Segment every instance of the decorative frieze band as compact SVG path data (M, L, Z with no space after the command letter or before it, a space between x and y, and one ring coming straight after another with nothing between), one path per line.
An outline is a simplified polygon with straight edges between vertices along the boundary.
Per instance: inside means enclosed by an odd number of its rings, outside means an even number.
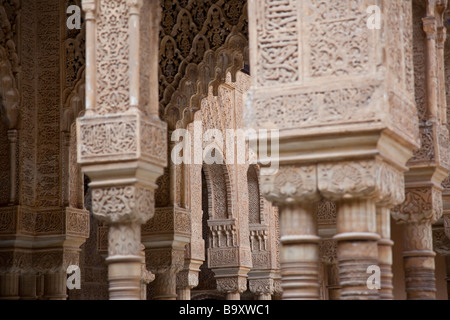
M34 236L64 234L75 236L79 236L83 238L87 238L89 234L89 212L85 210L68 207L69 208L57 208L41 209L37 210L33 208L23 207L6 207L0 209L0 234L15 234L16 232L20 234Z

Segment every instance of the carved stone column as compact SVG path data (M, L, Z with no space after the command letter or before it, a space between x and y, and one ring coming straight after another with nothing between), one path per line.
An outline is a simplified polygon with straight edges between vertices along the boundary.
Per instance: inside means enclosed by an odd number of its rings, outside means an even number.
M446 279L445 279L447 282L447 288L448 300L450 300L450 267L450 255L448 255L444 258L446 258Z
M20 104L21 96L16 76L20 68L18 54L15 41L18 36L17 30L21 28L18 22L20 3L9 3L6 11L3 1L0 5L0 20L2 36L0 40L0 77L1 81L0 90L0 124L2 141L1 145L3 158L0 167L0 174L3 178L0 187L1 202L0 207L0 238L0 299L11 300L19 300L19 278L22 266L16 258L22 254L16 251L20 245L16 244L18 229L17 223L18 213L17 181L18 175L18 149Z
M280 229L281 241L280 258L282 282L283 299L319 299L319 242L316 213L319 196L316 187L317 172L315 166L299 167L291 167L287 166L281 168L276 175L261 176L262 186L262 195L279 207L280 217Z
M435 299L436 290L435 283L435 267L434 258L436 254L433 250L432 231L432 226L442 214L442 204L440 188L432 187L419 189L413 188L406 188L406 201L393 211L393 217L404 226L403 239L403 255L405 275L407 298L411 300L420 299Z
M199 278L200 268L205 259L205 242L202 238L202 219L203 215L202 206L202 198L201 165L190 164L187 169L188 182L189 188L185 186L188 199L187 203L190 210L191 241L185 248L184 265L183 270L177 274L177 300L191 300L191 290L199 285ZM193 124L190 124L188 129L193 136ZM186 170L186 166L182 169ZM193 151L191 154L194 155Z
M448 216L445 216L437 222L433 227L433 247L436 252L445 258L446 266L446 277L445 279L447 283L447 290L449 301L450 299L450 241L450 236L446 236L446 224L448 224L448 220L450 220Z
M242 248L239 244L238 232L236 226L238 222L235 219L231 220L209 220L208 223L211 233L210 240L210 244L208 248L208 267L214 271L218 291L226 294L226 300L240 300L240 294L247 290L247 275L251 267L251 253L249 248Z
M18 134L18 130L14 129L8 131L8 139L10 143L10 178L11 176L10 183L10 199L9 203L12 205L16 204L17 200L16 190L17 184L17 150Z
M198 278L200 270L200 267L203 263L203 261L198 261L192 260L185 256L185 261L183 270L177 274L177 300L191 300L191 290L197 286L198 286L199 280Z
M249 215L250 245L252 252L252 258L253 266L248 275L250 291L255 295L255 299L260 300L271 300L275 292L275 280L280 273L279 248L279 233L278 226L279 222L278 209L260 195L260 190L259 173L256 166L250 166L247 173L248 192L249 202Z
M141 299L141 278L143 258L141 254L141 225L154 216L154 191L156 187L156 179L163 173L163 169L167 164L166 125L156 116L159 102L154 99L156 88L153 81L157 76L157 68L150 69L157 53L151 40L157 36L157 29L153 26L158 25L160 13L159 2L154 0L133 1L121 0L83 0L83 7L89 20L87 24L87 59L86 100L92 103L86 105L87 111L85 115L77 120L78 161L81 165L83 171L91 180L90 187L92 191L92 210L95 216L109 225L108 259L107 257L110 299Z
M19 287L19 292L21 301L22 300L36 300L37 298L37 277L35 273L31 270L24 270L20 276Z
M252 293L256 295L256 300L272 300L272 295L274 294L275 290L275 282L271 275L270 274L268 275L260 274L260 279L254 277L251 279L249 279L249 288Z
M184 261L184 250L177 250L170 247L164 248L146 248L146 262L147 266L155 275L155 279L153 283L155 291L154 300L177 300L177 273L182 270Z
M182 270L184 265L185 247L189 241L190 235L190 227L189 212L187 209L176 207L167 207L163 208L156 208L155 217L143 226L143 230L142 241L146 247L146 255L147 267L156 277L154 282L155 294L155 299L162 299L175 300L177 296L176 289L177 277L177 273Z
M367 267L378 264L378 233L376 219L376 205L395 193L393 206L403 199L405 165L418 145L417 113L414 101L411 1L383 1L381 28L368 28L367 2L363 2L341 11L342 1L335 0L317 3L291 0L281 1L249 1L249 21L252 80L245 111L247 124L251 129L279 129L278 140L272 136L268 139L272 144L268 147L266 137L250 136L250 145L259 140L259 150L254 150L265 167L269 167L270 160L279 160L280 171L263 168L268 176L262 184L263 196L278 202L280 197L289 200L280 206L282 284L285 298L318 298L318 240L311 203L324 198L338 202L337 226L338 260L342 299L379 299L379 292L367 287ZM267 150L275 151L275 146L279 147L279 159L269 159Z
M145 247L142 243L141 246L141 255L142 259L141 264L141 295L140 300L147 300L147 285L155 279L155 275L148 271L146 267L145 254Z
M405 273L406 289L408 299L435 299L434 253L432 245L432 233L431 226L441 217L443 209L441 184L448 175L450 167L450 145L449 134L446 124L446 103L440 83L443 79L444 68L440 68L443 64L443 56L436 47L443 39L442 18L439 14L445 2L432 0L424 2L413 2L413 20L414 24L413 35L414 39L415 95L419 117L421 148L408 163L409 170L405 175L406 193L406 202L393 210L393 217L404 226L403 243L403 256Z
M390 229L391 220L390 209L382 206L377 206L376 211L377 229L380 239L378 242L378 260L381 273L381 288L379 292L381 300L393 300L393 280L392 265L393 261L392 250L394 243L391 239L391 227Z
M226 268L220 269L216 268L212 270L214 270L217 286L217 290L222 293L226 294L226 300L241 300L240 296L243 292L247 290L247 276L248 270L241 270L241 268Z
M391 198L392 203L400 203L403 199L403 187L404 183L403 172L384 161L374 160L375 161L343 162L332 165L319 165L319 187L323 195L337 202L338 213L337 218L337 234L333 237L338 243L337 253L339 269L339 277L342 288L341 299L380 299L380 292L375 288L368 288L367 283L369 266L379 266L379 254L384 271L385 280L389 278L389 264L392 258L390 249L382 248L384 244L390 245L390 235L385 228L390 216L380 216L377 222L377 203L380 211L385 210L381 205L386 206L387 201ZM338 177L346 177L343 184L338 182ZM379 233L383 233L383 241L380 241L381 237ZM389 289L389 285L384 289Z
M2 298L2 300L18 300L19 298L19 274L18 272L12 273L14 272L8 272L8 273L0 275L0 295Z

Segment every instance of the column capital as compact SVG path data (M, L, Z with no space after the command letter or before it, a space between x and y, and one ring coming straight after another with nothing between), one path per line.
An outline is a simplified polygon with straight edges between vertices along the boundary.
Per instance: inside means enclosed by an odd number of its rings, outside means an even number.
M142 243L140 246L141 252L142 261L141 270L141 282L144 284L148 284L155 280L155 275L147 269L145 261L145 247Z
M177 285L177 289L192 289L198 286L199 282L198 276L199 272L200 271L187 270L183 270L178 273L177 274L177 281L176 279Z
M95 17L98 7L98 1L100 0L82 0L82 8L86 15L85 19L87 20L91 20L96 18Z
M153 217L154 213L154 190L143 185L131 185L99 187L92 187L92 210L94 215L100 220L109 224L128 223L135 223L142 224Z
M357 199L365 198L372 199L379 205L393 205L401 203L404 199L404 194L403 190L404 182L404 177L403 172L384 161L375 159L365 160L345 161L329 163L322 163L318 165L319 190L323 196L334 201Z
M130 14L139 14L139 12L143 4L143 0L127 0L127 4L130 8Z
M429 187L407 188L405 190L406 198L404 202L391 210L392 217L399 223L434 223L443 215L442 195L442 191L438 188L434 186Z
M265 278L267 279L249 279L249 289L253 294L258 295L268 294L273 295L275 291L275 284L274 280L270 278Z
M12 130L8 130L7 135L10 143L16 143L18 139L18 130L14 129L10 129Z
M317 189L317 170L316 166L301 166L287 165L285 166L281 166L276 174L270 175L265 175L265 168L261 168L261 175L260 179L261 183L261 194L267 199L277 205L289 204L297 202L320 201L320 196Z
M423 29L426 34L427 38L427 39L432 40L436 39L437 29L437 21L436 17L432 16L428 16L423 18L422 17L423 25Z
M438 27L437 30L437 45L439 49L443 49L444 48L444 44L446 40L447 36L447 28L443 27Z
M230 276L218 277L216 274L216 278L217 290L222 293L237 293L241 294L247 290L247 277L245 276Z
M435 251L444 256L450 256L450 238L446 235L446 231L443 225L439 226L434 226L433 229L433 246Z
M146 248L146 264L148 269L154 273L159 274L167 272L174 272L176 273L182 270L184 265L184 250L180 250L169 247L167 248Z

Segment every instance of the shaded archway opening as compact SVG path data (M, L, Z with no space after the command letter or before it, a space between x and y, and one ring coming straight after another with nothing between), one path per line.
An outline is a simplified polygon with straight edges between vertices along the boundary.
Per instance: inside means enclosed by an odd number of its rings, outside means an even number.
M210 232L208 224L208 220L210 219L209 195L211 194L210 190L204 170L202 168L201 178L202 176L202 213L203 211L202 220L202 237L204 241L205 245L205 260L200 268L199 279L199 284L193 291L192 296L194 296L196 292L203 292L201 297L212 297L215 295L207 295L206 292L212 292L216 290L216 282L214 274L211 269L208 268L208 249L210 246Z

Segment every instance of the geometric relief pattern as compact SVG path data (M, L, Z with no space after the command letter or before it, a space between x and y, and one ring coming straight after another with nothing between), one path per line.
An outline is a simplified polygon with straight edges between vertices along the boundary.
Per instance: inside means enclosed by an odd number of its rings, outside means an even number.
M310 10L310 15L306 18L309 23L309 46L311 51L310 55L310 68L309 72L312 77L318 77L350 75L358 75L368 71L370 54L368 42L370 30L366 26L368 15L361 15L366 5L365 1L343 0L334 0L330 1L316 0L306 1L308 10Z
M129 94L128 90L129 86L129 43L128 28L129 6L128 1L124 0L115 0L113 1L101 1L99 11L100 15L98 19L97 34L97 51L96 56L98 68L97 69L97 113L101 114L121 112L125 112L129 107Z
M329 91L322 91L298 93L287 94L256 97L252 106L252 110L247 110L245 117L251 127L257 128L261 127L286 129L291 128L306 127L324 124L330 125L353 121L368 121L373 120L376 116L376 111L373 107L373 96L376 90L375 85L366 85L358 87L338 89Z
M123 121L105 122L82 127L81 136L81 143L82 147L81 154L84 156L93 156L98 155L103 156L120 155L128 153L133 153L137 151L137 148L135 136L137 128L135 122L124 122Z
M299 80L299 73L298 69L299 61L298 17L297 9L301 2L294 0L265 0L257 5L261 5L262 17L257 17L256 28L258 42L258 78L257 80L259 84L271 85L272 84L291 83Z

